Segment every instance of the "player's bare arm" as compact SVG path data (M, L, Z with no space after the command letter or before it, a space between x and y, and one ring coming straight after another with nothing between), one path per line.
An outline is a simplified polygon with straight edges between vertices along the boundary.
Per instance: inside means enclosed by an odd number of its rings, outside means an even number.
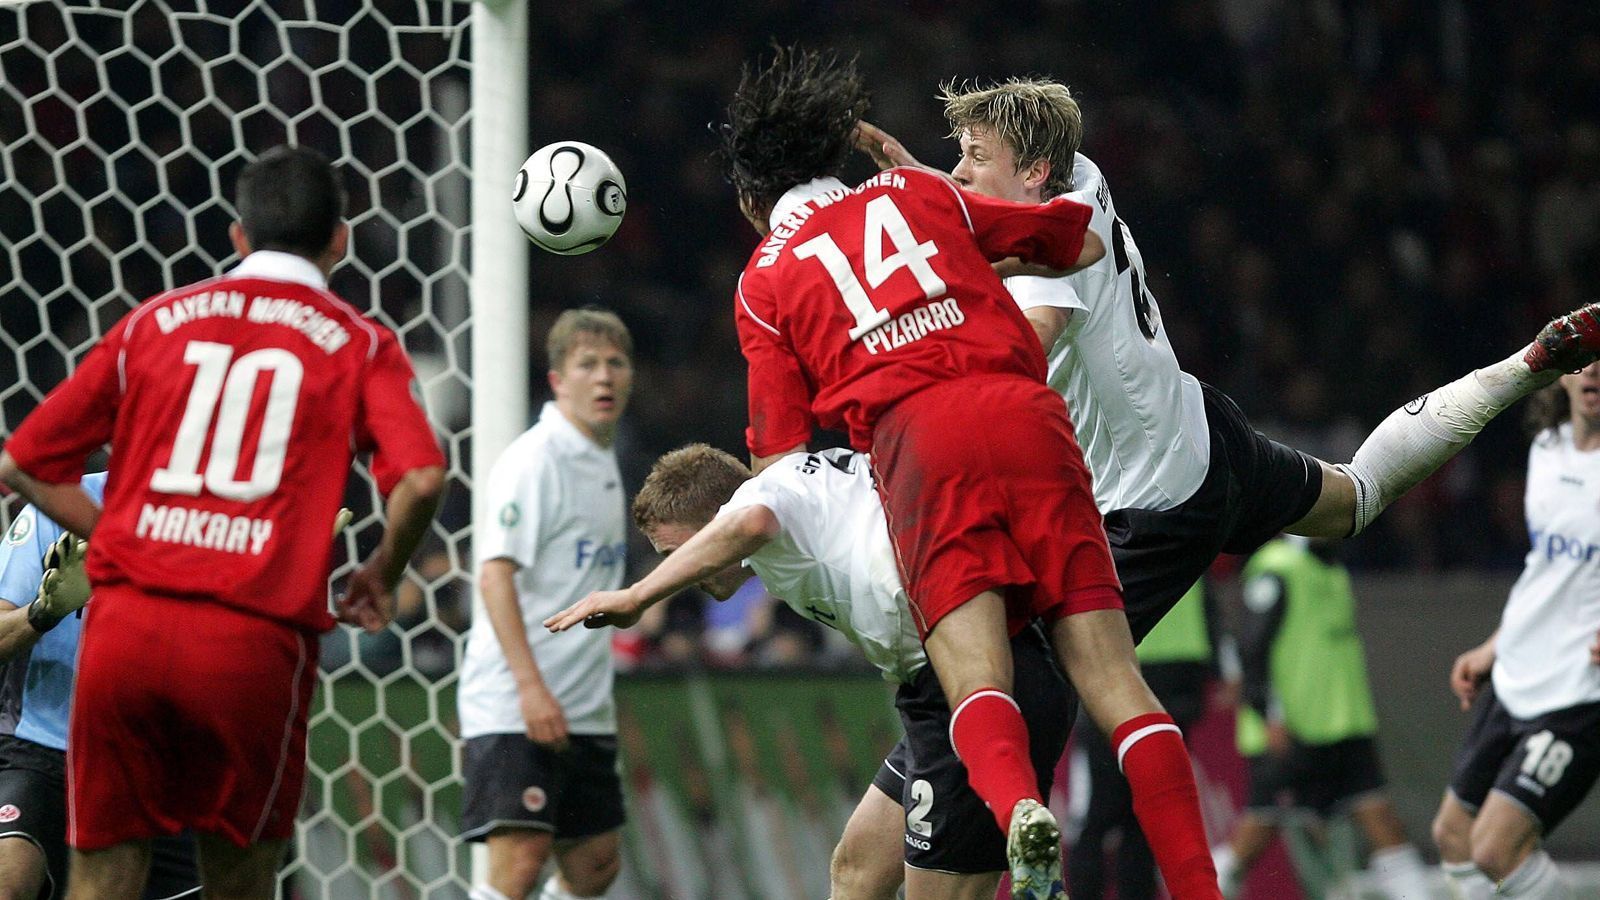
M1468 710L1480 691L1483 684L1489 677L1495 660L1495 642L1499 631L1489 636L1483 643L1459 655L1453 664L1450 675L1450 687L1460 702L1462 711Z
M537 744L559 750L567 745L568 724L560 704L546 685L528 641L514 579L520 566L509 558L486 560L480 567L479 588L484 600L484 607L499 646L515 683L526 735Z
M382 630L393 620L395 603L393 593L417 547L432 521L444 490L446 476L443 467L429 466L406 471L391 493L386 506L386 527L378 546L351 578L345 594L336 601L337 619L372 632Z
M27 612L27 604L17 605L7 599L0 599L0 664L4 664L33 647L43 635L29 624Z
M51 484L32 477L21 469L9 452L0 452L0 479L48 517L62 525L67 530L82 537L89 537L101 514L101 507L85 492L77 481L65 484Z
M1039 339L1047 354L1070 323L1073 312L1071 309L1048 306L1039 306L1024 310L1024 314Z
M626 627L635 623L646 609L690 586L697 584L752 555L781 533L781 524L770 509L760 504L743 508L716 518L677 548L661 547L666 554L662 563L635 584L621 590L596 592L545 621L545 626L555 633L582 623L589 627Z

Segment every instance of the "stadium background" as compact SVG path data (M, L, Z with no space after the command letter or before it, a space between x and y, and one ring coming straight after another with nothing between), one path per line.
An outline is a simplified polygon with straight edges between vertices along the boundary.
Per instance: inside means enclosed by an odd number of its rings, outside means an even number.
M1086 151L1102 165L1144 253L1168 330L1186 369L1232 394L1265 432L1331 458L1345 459L1363 434L1395 405L1467 369L1515 350L1550 315L1596 297L1600 247L1600 16L1590 4L1227 0L1156 3L1026 2L975 5L784 2L679 4L661 1L538 5L528 51L530 145L574 137L608 149L627 175L632 208L616 239L589 257L532 260L531 391L543 397L543 331L560 308L594 302L617 309L638 338L639 386L618 447L634 487L656 454L694 439L739 451L744 409L742 369L728 313L733 281L754 241L710 159L708 134L745 61L777 38L858 53L875 95L873 117L930 163L954 161L933 92L944 79L1046 73L1070 83L1086 108ZM315 3L315 16L340 27L282 42L304 57L349 50L363 79L319 79L321 92L275 90L283 68L214 64L244 34L246 59L277 26L271 3L170 4L206 12L170 29L156 10L105 25L103 40L149 44L162 79L124 89L127 103L76 102L74 54L29 51L93 40L54 24L46 4L0 11L0 139L5 145L0 204L0 406L8 431L85 345L143 295L208 274L225 259L226 208L209 200L252 152L294 133L334 154L391 153L361 130L374 106L380 125L404 130L422 113L445 138L377 161L367 159L350 174L362 258L406 254L404 267L355 262L335 286L403 329L455 458L456 489L411 590L402 629L374 639L327 641L332 704L312 749L326 780L313 791L308 847L336 849L331 859L305 861L302 889L339 897L340 878L410 897L449 877L384 877L381 867L453 814L451 671L468 612L463 561L469 558L463 257L458 235L407 231L404 210L448 203L466 179L467 112L402 83L421 72L448 83L468 77L459 39L464 3ZM1488 633L1527 543L1520 512L1525 443L1511 414L1349 547L1397 799L1420 843L1462 725L1443 684L1450 658ZM648 702L651 716L682 717L708 752L726 752L716 704L682 685L722 683L722 669L850 669L849 656L757 595L728 608L678 599L619 649L632 666L684 692ZM1590 803L1556 837L1558 858L1598 855L1600 816ZM109 164L120 192L165 198L122 218L86 188ZM282 114L229 117L255 81ZM139 92L162 97L182 126L144 125ZM394 37L410 10L444 38ZM118 150L118 119L140 119L141 148ZM757 750L778 765L777 739L762 737ZM93 146L75 146L75 129L104 134ZM369 528L352 535L352 552L376 535ZM633 565L647 565L648 546L636 543ZM349 48L324 48L343 29Z

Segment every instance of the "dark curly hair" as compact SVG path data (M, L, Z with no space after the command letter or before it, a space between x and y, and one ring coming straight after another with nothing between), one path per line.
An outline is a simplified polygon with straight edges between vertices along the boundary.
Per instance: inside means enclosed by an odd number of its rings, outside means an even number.
M1568 421L1571 417L1571 402L1565 388L1559 381L1531 394L1528 398L1524 414L1524 428L1529 437L1536 438Z
M838 175L852 151L852 131L869 109L869 99L854 57L844 61L836 53L805 50L794 46L777 46L772 61L762 69L745 65L734 97L727 110L727 121L717 129L720 145L718 154L726 176L744 201L755 208L768 207L793 186L824 176Z

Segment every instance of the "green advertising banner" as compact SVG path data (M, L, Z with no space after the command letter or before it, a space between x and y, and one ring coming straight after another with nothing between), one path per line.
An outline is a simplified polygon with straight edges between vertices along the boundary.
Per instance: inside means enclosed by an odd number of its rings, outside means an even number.
M608 896L617 900L725 898L729 900L814 900L828 895L828 860L846 819L900 733L890 685L871 674L789 673L620 675L617 685L621 761L629 819L624 836L625 872ZM285 870L285 898L464 898L472 867L468 846L457 840L461 796L454 686L401 677L379 686L361 677L326 681L313 710L308 752L315 765L308 780L296 857Z

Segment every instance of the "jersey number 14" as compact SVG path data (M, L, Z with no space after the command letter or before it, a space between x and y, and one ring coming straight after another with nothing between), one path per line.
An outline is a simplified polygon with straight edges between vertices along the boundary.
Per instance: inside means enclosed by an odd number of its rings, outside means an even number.
M933 240L918 243L902 213L888 195L874 197L865 206L863 248L864 273L869 286L876 289L897 271L904 268L911 270L928 301L943 296L947 285L927 261L939 252ZM850 340L855 341L889 321L891 313L875 306L853 269L850 261L829 233L825 232L793 248L796 259L814 258L821 262L831 277L855 323L849 332ZM888 257L882 256L883 240L886 235L896 251Z
M257 349L234 360L231 345L192 340L185 348L184 362L197 368L167 466L156 471L150 481L151 491L196 496L203 488L220 497L241 501L252 501L275 491L281 482L287 447L303 378L303 365L291 351L275 348ZM249 412L259 377L270 372L271 381L252 466L247 479L236 478ZM200 469L200 460L209 435L211 451L203 475Z

